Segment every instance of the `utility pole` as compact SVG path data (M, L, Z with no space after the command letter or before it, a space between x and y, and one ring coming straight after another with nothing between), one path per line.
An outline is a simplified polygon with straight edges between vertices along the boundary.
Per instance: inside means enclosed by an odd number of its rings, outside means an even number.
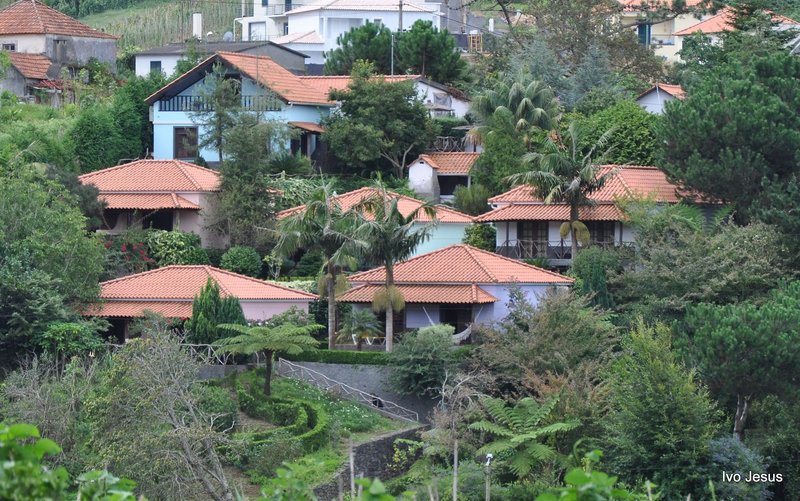
M403 0L399 0L399 10L398 27L397 31L399 32L403 30Z
M390 75L393 76L394 74L394 54L395 36L395 32L391 33L391 38L390 67Z

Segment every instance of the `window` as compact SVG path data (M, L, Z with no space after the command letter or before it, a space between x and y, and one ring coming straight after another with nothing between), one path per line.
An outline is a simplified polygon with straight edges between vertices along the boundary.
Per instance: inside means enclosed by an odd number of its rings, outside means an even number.
M153 73L161 73L162 71L162 66L161 61L150 61L150 72Z
M261 3L262 7L265 7L269 5L269 1L267 0L261 0Z
M288 35L289 33L289 26L287 22L284 22L283 25L283 35Z
M7 51L16 51L16 44L14 43L5 43L3 44L2 45L2 50Z
M604 245L614 244L615 237L615 222L611 221L589 221L585 223L590 233L590 239L593 244Z
M374 18L372 22L376 25L380 26L382 23L382 19L380 18Z
M198 134L197 127L174 127L174 158L179 159L195 159L198 155Z

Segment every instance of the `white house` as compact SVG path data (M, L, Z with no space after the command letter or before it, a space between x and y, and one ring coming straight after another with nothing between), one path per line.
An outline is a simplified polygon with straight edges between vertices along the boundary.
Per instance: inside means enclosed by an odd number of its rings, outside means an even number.
M665 3L645 0L619 0L622 7L621 18L622 24L634 28L641 43L653 49L655 54L664 58L669 62L676 62L680 60L679 52L681 51L683 39L676 33L695 24L700 20L709 18L712 14L698 14L692 13L674 14L669 11L673 3L669 0ZM690 9L702 6L703 0L686 0L685 7ZM656 14L657 8L665 7L663 17ZM658 10L659 15L662 10Z
M437 203L441 201L449 202L453 200L456 187L461 186L470 186L471 182L470 172L474 163L481 153L457 152L428 152L420 156L409 165L409 186L421 197Z
M248 42L217 42L198 40L193 47L185 42L168 44L163 46L139 52L134 56L135 62L135 75L140 76L146 76L153 72L160 72L167 76L174 75L178 61L185 58L191 50L195 50L199 55L206 57L216 52L228 52L268 56L279 65L298 75L305 74L305 63L306 55L291 49L268 41Z
M704 18L701 22L697 22L675 33L677 38L682 39L686 36L698 33L709 36L713 43L717 41L721 33L734 30L733 21L734 13L732 9L728 8L723 8L715 15ZM787 17L775 14L771 14L772 20L775 25L773 29L777 31L794 30L800 28L800 22Z
M353 28L370 22L383 24L395 32L409 27L419 20L431 21L436 28L441 28L441 4L422 1L373 0L319 0L315 2L300 2L288 0L271 5L268 0L254 0L253 15L237 19L242 26L242 40L269 40L307 54L309 58L308 65L317 69L309 71L313 74L321 74L321 67L324 62L323 53L337 48L336 38Z
M199 140L206 131L196 113L209 108L202 91L205 79L217 62L226 68L226 78L240 79L242 107L246 110L260 113L267 118L286 122L302 131L300 138L286 145L287 149L310 156L316 151L321 130L319 124L335 104L328 100L326 93L304 83L302 79L279 65L269 57L227 52L219 52L204 60L194 68L145 99L151 107L150 115L154 134L154 158L192 160L201 157L206 161L215 163L220 161L218 152L213 149L198 148Z
M685 93L680 85L673 85L669 84L657 83L651 88L639 95L636 99L637 104L650 113L657 114L663 114L665 105L668 101L681 100L685 98Z

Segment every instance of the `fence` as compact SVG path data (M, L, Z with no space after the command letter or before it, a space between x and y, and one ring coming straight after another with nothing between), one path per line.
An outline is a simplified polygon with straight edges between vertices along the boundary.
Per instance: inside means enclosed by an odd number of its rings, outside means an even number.
M305 381L319 388L327 390L341 397L361 403L371 407L378 412L389 417L416 423L420 421L418 413L394 403L332 379L321 373L279 357L277 371L280 375Z

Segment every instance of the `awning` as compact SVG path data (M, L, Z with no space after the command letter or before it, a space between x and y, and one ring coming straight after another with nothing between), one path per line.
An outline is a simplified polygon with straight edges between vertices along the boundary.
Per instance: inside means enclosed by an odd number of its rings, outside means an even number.
M317 123L311 122L291 121L287 123L294 127L305 131L319 134L324 133L326 129Z
M102 193L98 197L106 203L106 209L113 209L150 210L169 209L201 210L200 206L174 193L152 194L128 194Z
M428 285L396 285L401 292L406 303L445 304L487 304L497 302L496 298L475 284L455 285L442 285L430 284ZM341 302L364 303L371 303L376 293L384 286L375 284L366 284L350 289L338 297Z
M480 223L491 222L518 221L570 221L570 206L562 204L511 204L491 211L475 218L475 221ZM625 218L615 204L603 204L598 206L580 208L578 219L582 221L620 221Z

